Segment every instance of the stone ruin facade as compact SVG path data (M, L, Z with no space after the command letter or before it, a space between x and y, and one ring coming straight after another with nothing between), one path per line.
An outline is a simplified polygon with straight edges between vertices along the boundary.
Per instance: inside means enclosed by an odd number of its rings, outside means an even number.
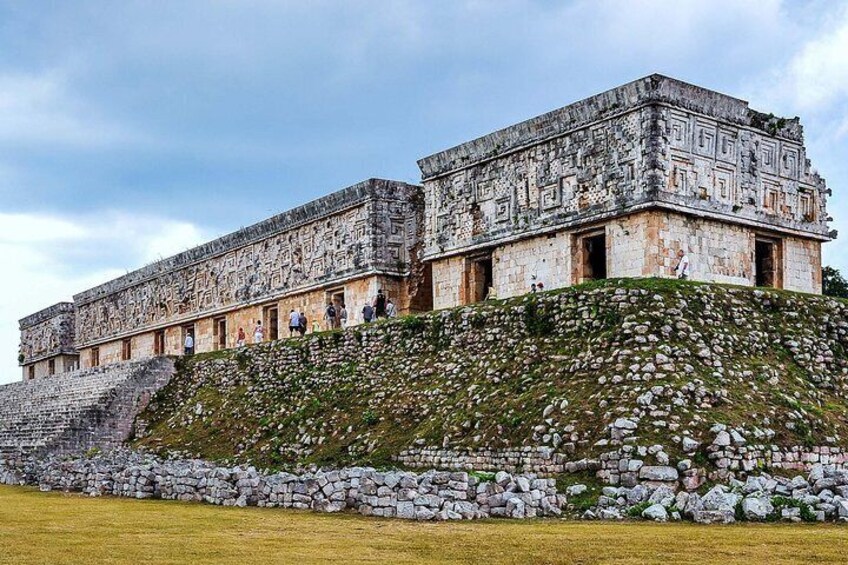
M420 160L425 194L425 260L432 264L435 307L442 308L478 301L493 290L500 299L525 293L535 281L551 289L605 277L670 277L677 262L676 254L681 248L690 256L692 280L767 286L814 293L821 293L820 245L835 236L828 232L826 202L829 190L807 160L799 119L783 119L750 110L747 102L661 76L653 75Z
M21 334L19 361L23 368L23 380L32 380L75 370L79 365L79 357L75 344L75 320L73 303L62 302L26 317L19 321L19 327Z
M186 333L194 335L196 352L234 347L239 327L250 337L257 319L263 321L267 339L283 338L290 309L304 310L310 322L322 320L327 302L346 302L351 325L361 321L361 309L382 287L404 313L469 304L490 297L506 298L523 294L535 283L551 289L608 277L673 277L679 249L689 254L692 280L773 287L812 293L821 293L821 244L836 236L828 230L826 200L830 192L807 158L800 120L779 118L749 109L747 102L659 75L652 75L420 160L423 187L394 181L368 180L76 295L57 318L37 313L21 321L24 377L49 375L46 365L52 357L64 370L66 355L78 353L82 368L152 356L180 354ZM43 343L63 343L59 349Z

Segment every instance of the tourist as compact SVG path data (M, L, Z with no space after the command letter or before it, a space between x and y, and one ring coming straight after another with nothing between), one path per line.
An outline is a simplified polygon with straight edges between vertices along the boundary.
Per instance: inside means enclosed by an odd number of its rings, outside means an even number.
M300 312L299 317L299 331L302 338L306 334L308 326L307 327L308 322L307 317L304 312Z
M239 326L237 337L237 347L242 347L245 345L246 341L246 336L243 328Z
M260 320L257 320L255 329L254 330L254 343L258 344L262 342L264 338L264 329Z
M348 315L345 303L342 303L339 313L339 319L342 330L347 327Z
M537 284L537 288L538 292L543 292L544 290L544 285L542 282L538 282Z
M397 309L394 303L389 299L386 304L386 316L389 318L395 318L397 315Z
M184 354L188 356L193 354L194 350L194 341L192 333L188 332L185 339L184 346Z
M327 330L332 330L336 328L337 318L337 314L336 309L333 303L329 302L325 311L324 319L327 325Z
M386 297L382 289L379 289L376 297L374 301L374 315L377 318L381 318L386 317Z
M493 286L489 286L486 295L485 300L493 300L497 299L497 295L494 287Z
M682 249L677 252L678 262L675 271L678 279L683 280L688 280L690 273L690 261L688 256L683 249Z
M374 308L370 304L366 303L362 310L363 320L365 323L369 323L373 321L374 315Z
M290 313L290 321L289 323L290 337L293 337L295 332L298 332L300 328L300 314L296 310L292 309Z
M531 287L530 292L534 294L537 293L537 286L535 282L531 284Z

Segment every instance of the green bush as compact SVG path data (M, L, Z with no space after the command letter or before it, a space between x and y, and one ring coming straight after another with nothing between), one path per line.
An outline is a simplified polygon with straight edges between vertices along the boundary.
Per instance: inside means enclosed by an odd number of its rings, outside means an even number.
M362 418L363 421L366 425L371 426L376 424L379 422L379 418L370 408L363 413Z

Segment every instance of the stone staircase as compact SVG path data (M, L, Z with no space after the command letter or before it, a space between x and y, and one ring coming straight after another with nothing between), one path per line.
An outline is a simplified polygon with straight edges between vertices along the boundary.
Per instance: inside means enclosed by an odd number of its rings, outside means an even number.
M152 395L168 382L174 371L173 360L161 357L118 364L78 371L40 380L21 382L0 386L0 458L9 459L34 455L79 453L95 447L106 449L118 446L130 435L135 417L147 404Z

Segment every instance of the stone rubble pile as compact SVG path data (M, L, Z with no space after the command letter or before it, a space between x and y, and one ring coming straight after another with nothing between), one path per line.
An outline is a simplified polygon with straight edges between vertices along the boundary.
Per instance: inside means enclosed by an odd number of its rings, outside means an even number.
M325 512L356 511L363 515L421 520L452 520L496 517L527 518L560 515L567 498L557 492L554 479L541 479L532 474L520 475L499 472L490 480L483 480L466 472L429 471L422 473L383 471L360 467L295 474L286 473L262 474L251 466L222 467L200 460L165 460L134 452L112 454L64 461L53 459L27 463L21 468L9 467L0 459L0 484L37 484L42 491L58 490L84 493L93 496L108 495L141 499L152 498L199 502L227 506L252 506L292 508Z
M617 520L638 517L658 521L688 519L701 524L720 523L726 524L738 521L799 521L818 522L831 521L848 522L848 470L816 464L806 476L798 475L791 479L765 474L748 476L745 482L730 478L727 485L715 485L703 494L681 490L676 493L672 485L648 481L629 487L604 487L596 505L582 514L585 519Z

